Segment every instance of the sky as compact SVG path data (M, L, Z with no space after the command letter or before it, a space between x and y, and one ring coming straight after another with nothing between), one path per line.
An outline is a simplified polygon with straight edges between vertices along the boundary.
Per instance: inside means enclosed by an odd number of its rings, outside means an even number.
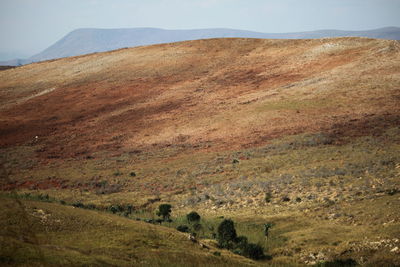
M400 0L0 0L0 61L17 57L25 58L40 52L51 45L71 31L80 28L119 28L152 27L172 29L227 28L273 33L304 31L324 29L363 30L391 26L400 27Z

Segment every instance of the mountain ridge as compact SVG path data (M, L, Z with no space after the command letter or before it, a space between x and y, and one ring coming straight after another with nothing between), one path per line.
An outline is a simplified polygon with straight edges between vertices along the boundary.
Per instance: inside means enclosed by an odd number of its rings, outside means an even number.
M400 40L400 27L388 27L376 29L360 31L348 31L331 29L300 32L276 33L264 33L260 32L225 28L189 29L169 30L159 28L145 27L141 28L126 28L112 29L90 28L81 28L72 31L58 41L41 52L27 59L17 59L0 62L0 65L6 65L15 66L48 60L60 58L114 50L127 47L135 47L140 46L202 39L219 38L248 38L271 39L310 39L340 37L362 37L395 40Z

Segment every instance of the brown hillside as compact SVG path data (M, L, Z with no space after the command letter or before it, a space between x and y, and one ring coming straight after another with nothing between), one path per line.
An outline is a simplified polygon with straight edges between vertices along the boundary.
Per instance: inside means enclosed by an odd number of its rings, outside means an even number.
M214 149L246 147L266 143L273 138L289 134L308 132L329 131L336 134L357 135L369 134L380 130L382 125L399 125L400 75L400 44L396 41L355 38L307 40L212 39L125 49L33 64L0 72L0 142L2 147L32 142L35 136L44 147L41 154L46 157L71 157L104 150L146 149L174 144L188 144Z

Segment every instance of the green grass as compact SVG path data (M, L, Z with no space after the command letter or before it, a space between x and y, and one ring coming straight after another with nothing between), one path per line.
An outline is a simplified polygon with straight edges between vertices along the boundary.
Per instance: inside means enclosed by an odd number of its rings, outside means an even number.
M0 217L1 235L1 242L0 259L4 264L19 265L39 265L43 264L58 265L91 265L98 266L107 265L130 266L188 266L189 261L192 266L216 265L220 266L231 265L242 265L251 264L247 259L233 255L226 251L221 251L222 256L218 257L211 253L219 250L213 247L209 250L201 249L199 245L189 241L186 236L173 229L135 221L105 213L74 208L69 206L61 206L57 204L32 201L23 201L1 197L1 204L3 212Z

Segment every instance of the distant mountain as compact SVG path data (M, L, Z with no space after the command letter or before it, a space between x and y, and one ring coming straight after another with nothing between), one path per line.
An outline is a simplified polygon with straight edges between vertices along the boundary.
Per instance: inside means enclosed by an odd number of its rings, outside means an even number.
M111 29L78 29L71 32L54 44L40 53L33 56L27 59L19 59L1 62L0 65L21 65L41 61L53 59L80 55L97 52L101 52L113 50L125 47L130 47L174 42L190 40L213 38L225 38L229 37L248 38L277 39L310 39L330 37L363 37L396 40L400 40L400 28L396 27L389 27L379 29L364 31L319 30L315 31L291 33L264 33L231 29L207 29L185 30L169 30L154 28Z

